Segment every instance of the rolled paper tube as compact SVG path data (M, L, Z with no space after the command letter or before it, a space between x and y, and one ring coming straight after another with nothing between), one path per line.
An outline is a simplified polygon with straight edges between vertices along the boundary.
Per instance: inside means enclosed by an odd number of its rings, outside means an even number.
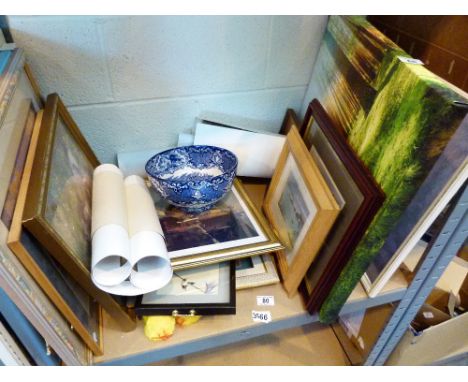
M156 211L153 200L143 179L138 176L130 176L125 179L125 189L128 212L128 223L133 267L130 279L132 284L143 289L150 288L154 290L159 289L169 283L172 277L172 269L164 240L163 232Z
M143 289L137 287L133 285L130 281L126 280L119 284L114 286L107 286L99 284L92 276L92 280L97 287L105 292L116 295L123 296L136 296L152 292L156 289L153 288Z
M109 224L116 224L121 226L128 231L128 222L126 202L123 175L119 168L111 164L104 164L99 166L94 170L93 181L92 210L92 226L91 230L92 236L100 228Z
M141 231L130 238L130 246L134 263L130 278L131 283L137 287L143 289L149 289L156 290L161 288L168 284L172 277L173 273L164 240L162 236L154 232L146 231Z
M160 224L153 200L143 179L138 176L134 175L126 178L124 182L127 210L128 208L128 230L130 238L139 232L146 231L151 231L163 236L163 231Z
M132 266L129 260L131 255L128 233L121 225L113 224L107 224L96 231L92 238L92 274L93 278L99 285L110 286L119 284L128 278L131 274Z

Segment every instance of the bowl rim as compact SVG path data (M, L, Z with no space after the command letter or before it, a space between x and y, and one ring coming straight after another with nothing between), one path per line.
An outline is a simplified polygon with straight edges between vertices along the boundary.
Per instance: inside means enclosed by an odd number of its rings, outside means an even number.
M238 165L238 159L236 155L231 151L227 149L218 146L208 145L189 145L187 146L183 146L175 147L165 150L154 155L150 157L147 161L145 165L145 171L147 175L160 181L167 182L174 181L170 179L172 178L166 179L162 178L158 176L154 175L148 170L148 166L151 161L158 156L165 154L174 150L179 149L199 147L204 147L211 148L223 151L229 153L233 156L235 160L233 164L229 169L224 171L221 175L213 176L211 179L216 179L235 170Z

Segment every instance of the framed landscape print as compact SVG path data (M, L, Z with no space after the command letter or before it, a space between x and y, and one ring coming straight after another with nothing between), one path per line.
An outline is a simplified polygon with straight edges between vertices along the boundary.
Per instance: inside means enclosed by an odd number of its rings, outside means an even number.
M317 153L333 179L343 199L343 206L340 214L317 257L309 268L301 284L300 289L309 311L314 314L325 300L330 291L376 213L382 204L385 196L369 171L346 141L345 135L341 133L331 120L319 101L314 99L308 107L303 124L302 130L304 134L303 138L309 150Z
M309 153L296 128L294 126L287 135L287 139L279 160L264 201L263 208L278 236L286 248L278 253L278 262L285 289L290 296L296 293L297 289L309 266L315 258L340 212L340 208L335 198L312 155Z
M21 181L16 200L16 205L11 222L10 229L7 239L8 246L63 315L95 355L102 355L101 334L101 315L100 306L78 285L71 278L46 250L40 245L30 233L22 229L22 219L27 191L31 174L31 169L36 147L42 113L40 112L31 141L29 152L22 172Z
M165 237L166 244L171 263L175 270L246 257L282 249L282 245L269 226L262 214L257 210L244 190L240 180L235 179L231 191L211 209L201 213L193 214L171 205L161 198L158 192L151 188L150 192L153 198L158 215Z
M170 283L164 287L156 291L138 297L135 306L135 312L138 316L157 315L206 315L235 314L236 310L236 302L235 286L236 282L235 271L235 261L228 261L195 268L187 269L174 272L173 277Z
M335 321L342 307L368 268L377 257L384 261L390 261L393 255L403 249L411 247L408 240L430 207L444 191L445 187L466 157L466 152L448 150L455 140L466 144L461 135L462 123L467 114L468 97L466 93L431 72L423 65L405 59L411 57L362 16L330 16L312 72L309 88L306 93L306 100L318 99L334 123L344 133L348 142L368 168L376 181L387 196L354 251L320 310L320 321L325 324Z
M273 256L269 254L264 254L240 259L236 260L236 289L238 290L250 288L277 283L280 281L276 268Z
M36 151L34 155L23 215L23 225L34 237L42 245L88 294L94 298L120 325L123 330L132 330L136 324L121 305L112 297L99 289L93 284L90 274L90 261L91 257L90 238L92 173L99 162L60 99L57 94L51 94L47 98L40 129Z

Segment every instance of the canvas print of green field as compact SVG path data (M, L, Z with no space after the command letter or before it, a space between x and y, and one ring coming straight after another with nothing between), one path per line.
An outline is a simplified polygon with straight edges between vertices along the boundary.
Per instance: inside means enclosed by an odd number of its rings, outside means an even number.
M454 101L468 102L466 94L430 72L423 65L404 62L401 58L409 56L362 17L331 16L329 21L314 68L308 93L309 101L317 97L335 123L347 134L349 143L368 167L386 195L386 200L344 269L320 311L320 319L327 324L337 318L339 311L367 268L383 248L389 235L398 227L399 221L420 187L458 128L467 112L464 108L454 106ZM421 205L415 214L422 214ZM436 188L444 185L436 183Z

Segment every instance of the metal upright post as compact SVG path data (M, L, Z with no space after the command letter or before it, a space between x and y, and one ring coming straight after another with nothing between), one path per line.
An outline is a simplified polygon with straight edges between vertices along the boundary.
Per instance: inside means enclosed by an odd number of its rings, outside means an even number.
M415 316L433 289L448 265L465 241L468 231L468 189L465 184L460 196L455 196L453 205L444 225L439 234L427 249L421 264L406 292L377 341L366 360L365 365L383 365L399 342Z

